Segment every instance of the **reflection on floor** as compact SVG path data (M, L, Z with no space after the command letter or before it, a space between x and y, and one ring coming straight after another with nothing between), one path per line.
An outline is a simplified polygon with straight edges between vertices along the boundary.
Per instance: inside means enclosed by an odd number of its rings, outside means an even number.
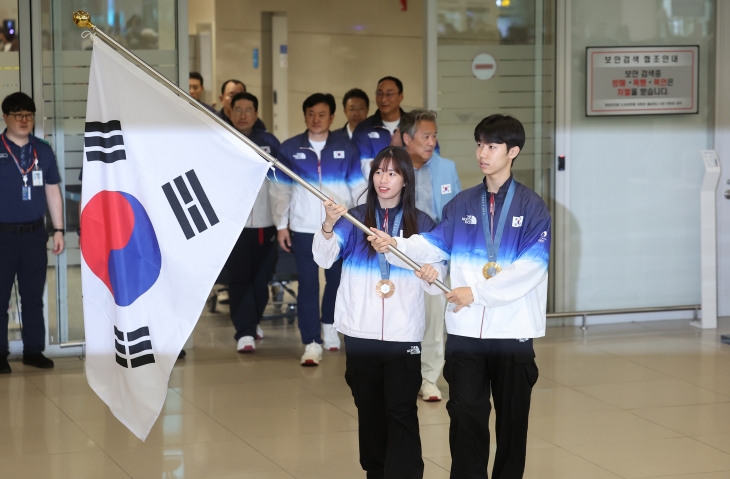
M195 346L173 371L164 411L144 444L117 422L87 385L81 359L58 359L56 369L49 372L30 369L13 360L13 374L0 377L0 476L10 478L117 478L320 479L365 478L358 463L356 410L343 377L344 352L328 353L319 368L301 368L297 362L301 352L296 326L264 323L265 336L254 355L237 355L227 315L204 313L194 335ZM592 326L585 335L579 328L550 328L547 337L536 342L540 378L534 390L530 424L526 479L556 479L621 478L730 479L730 346L720 344L719 333L730 334L730 321L724 320L719 331L703 332L677 321ZM427 478L447 478L450 465L447 413L444 402L434 404L418 403ZM447 398L447 384L441 384Z

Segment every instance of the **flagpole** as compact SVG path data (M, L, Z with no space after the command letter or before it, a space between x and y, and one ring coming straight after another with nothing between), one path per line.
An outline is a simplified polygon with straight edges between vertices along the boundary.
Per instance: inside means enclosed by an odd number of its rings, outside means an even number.
M247 137L230 125L217 115L203 106L196 100L133 53L93 24L88 13L83 11L75 11L73 15L73 22L80 28L89 28L102 40L134 63L169 89L187 101L191 105L206 115L245 143L264 159L269 162L303 187L323 201L330 199L324 193L310 184L276 159L262 149ZM416 271L420 270L420 266L396 248L389 244L388 250ZM346 213L342 216L367 235L373 234L369 228L349 213ZM445 293L450 292L449 288L440 281L437 280L433 283Z

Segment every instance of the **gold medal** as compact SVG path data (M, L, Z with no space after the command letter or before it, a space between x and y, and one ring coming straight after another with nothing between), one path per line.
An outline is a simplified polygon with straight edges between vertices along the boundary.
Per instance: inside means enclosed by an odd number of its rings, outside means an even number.
M487 280L497 275L502 269L498 263L494 262L490 262L485 264L482 271L483 275Z
M379 297L384 298L389 298L394 294L395 290L395 286L393 282L387 279L384 279L379 281L376 285L376 293Z

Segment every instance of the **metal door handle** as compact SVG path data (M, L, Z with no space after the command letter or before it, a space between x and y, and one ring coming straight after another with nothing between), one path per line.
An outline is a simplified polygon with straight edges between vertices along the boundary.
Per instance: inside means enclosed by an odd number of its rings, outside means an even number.
M724 193L724 197L729 200L730 200L730 190L726 190Z

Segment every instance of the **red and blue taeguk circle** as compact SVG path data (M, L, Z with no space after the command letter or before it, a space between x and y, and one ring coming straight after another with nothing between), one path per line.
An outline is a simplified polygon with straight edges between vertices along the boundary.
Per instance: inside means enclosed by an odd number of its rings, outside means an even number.
M117 191L101 191L91 198L83 209L80 222L82 234L80 240L81 251L86 262L91 270L109 289L117 305L122 306L129 306L153 286L159 276L161 268L161 253L155 232L149 217L141 203L129 193Z

